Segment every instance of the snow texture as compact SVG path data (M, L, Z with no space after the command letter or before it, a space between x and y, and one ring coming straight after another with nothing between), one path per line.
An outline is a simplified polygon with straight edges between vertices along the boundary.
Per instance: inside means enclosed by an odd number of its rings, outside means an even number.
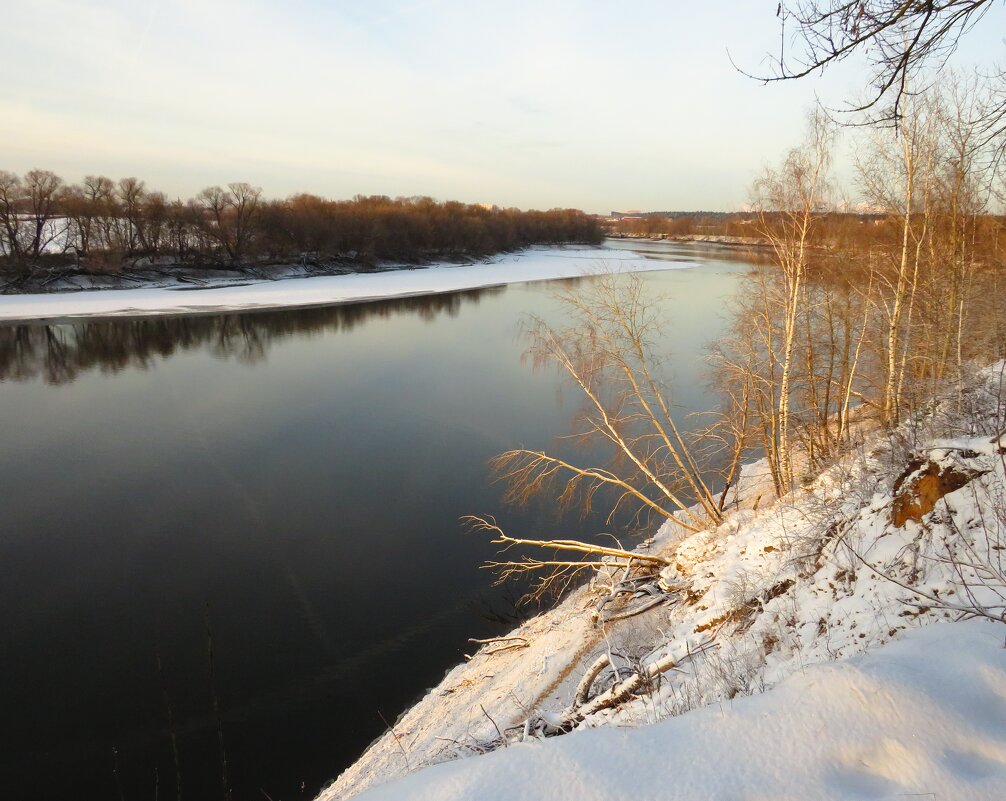
M103 290L0 296L0 320L12 321L80 317L199 313L323 305L458 291L505 284L576 277L601 272L641 272L696 267L696 263L649 259L629 251L599 247L567 247L563 248L534 248L493 258L486 263L463 265L438 264L420 269L399 269L346 275L291 278L253 283L223 284L207 288L151 287L135 289Z
M864 799L902 799L909 796L966 801L1006 799L1006 653L1002 626L984 621L926 627L861 658L812 666L765 694L707 707L648 727L633 729L604 728L518 744L483 757L442 764L358 796L361 801L447 801L469 799L492 801L545 798L555 801L613 801L727 799L750 801L860 801Z

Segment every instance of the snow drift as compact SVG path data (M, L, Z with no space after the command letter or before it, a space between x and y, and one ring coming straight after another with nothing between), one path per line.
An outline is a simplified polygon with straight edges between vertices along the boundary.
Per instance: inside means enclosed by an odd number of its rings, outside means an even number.
M715 799L848 801L918 797L974 801L1006 799L1006 652L1002 626L984 621L930 626L862 657L840 662L814 665L762 695L711 706L640 729L605 728L516 745L482 757L445 763L360 795L360 801L514 801L531 798L577 801L615 801Z

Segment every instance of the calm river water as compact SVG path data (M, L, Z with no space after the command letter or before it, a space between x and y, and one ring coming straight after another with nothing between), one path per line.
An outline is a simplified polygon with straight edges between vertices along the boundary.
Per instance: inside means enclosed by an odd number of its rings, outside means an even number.
M545 447L570 429L576 399L552 372L535 373L521 361L520 320L530 312L560 323L560 310L548 284L528 284L449 295L309 310L0 328L0 799L175 799L179 775L184 799L223 798L224 780L236 799L307 799L338 773L412 701L463 656L467 638L488 636L505 628L509 597L479 565L494 549L457 522L466 513L494 513L512 532L558 533L558 522L546 503L522 512L503 507L485 466L491 455L514 446ZM720 306L748 265L716 247L636 244L659 258L699 260L700 268L643 275L648 292L665 294L675 401L683 411L707 408L702 356L726 323ZM562 533L585 536L600 530L600 520L563 520Z

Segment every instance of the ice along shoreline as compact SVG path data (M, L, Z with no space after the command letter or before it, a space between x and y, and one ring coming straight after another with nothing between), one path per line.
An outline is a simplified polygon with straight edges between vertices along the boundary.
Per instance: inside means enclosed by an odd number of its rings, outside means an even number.
M0 322L38 321L42 320L212 313L330 305L469 290L499 285L579 277L603 272L624 273L684 269L698 266L698 262L656 260L628 251L608 247L569 247L533 248L492 258L490 262L471 265L435 264L424 268L325 276L293 277L236 284L224 283L202 287L152 287L0 296Z

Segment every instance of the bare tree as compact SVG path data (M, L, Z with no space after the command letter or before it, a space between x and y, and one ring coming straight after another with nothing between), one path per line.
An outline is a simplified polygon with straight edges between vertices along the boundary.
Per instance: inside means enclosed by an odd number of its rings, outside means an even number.
M549 595L560 595L581 576L599 570L628 572L637 568L653 574L672 563L666 557L571 539L514 538L506 534L493 517L467 516L462 519L473 531L489 533L492 543L500 546L502 554L516 547L528 547L551 552L552 556L544 558L525 556L521 558L487 562L483 567L497 572L497 585L508 580L529 576L533 577L531 588L523 600L539 600Z
M119 202L124 226L122 238L125 251L131 254L138 250L147 250L147 244L144 240L144 235L142 219L146 197L145 182L133 177L119 179L116 189L117 198Z
M169 226L169 205L165 194L159 191L145 192L142 217L139 222L140 228L140 238L144 248L152 254L158 254L167 245Z
M893 137L882 131L875 135L867 156L859 162L860 181L866 197L875 207L882 208L898 222L900 233L898 246L891 253L894 270L875 273L879 277L877 299L886 320L881 358L884 368L883 390L880 401L882 421L889 426L896 425L900 418L908 356L911 351L912 324L919 284L923 247L931 238L931 221L937 152L937 114L934 104L925 97L912 97L907 100L899 137Z
M60 206L69 221L68 246L76 251L79 256L87 257L93 251L103 251L112 246L112 233L115 223L116 211L114 199L114 184L108 177L89 175L78 185L65 186L60 197Z
M23 240L20 211L23 198L23 186L20 178L15 173L7 171L0 171L0 225L2 225L2 237L0 241L5 253L17 261L22 261L25 253L26 246Z
M767 283L762 282L762 302L766 305L760 316L763 322L764 354L768 361L766 377L768 393L767 416L763 418L766 452L773 469L777 490L781 495L793 485L791 407L795 353L802 314L807 312L807 274L814 227L821 214L829 208L828 172L834 133L833 128L822 114L816 112L810 119L808 139L804 146L791 150L778 170L768 170L755 182L753 202L758 212L758 230L772 247L773 261L781 283L781 295L773 298ZM781 302L782 312L781 331L774 331L774 305Z
M657 374L662 358L651 350L661 324L657 304L644 298L642 281L636 276L603 275L593 278L589 287L564 293L559 297L573 319L570 326L560 330L535 317L527 331L530 355L536 366L556 365L578 390L585 403L577 436L610 444L619 462L611 468L577 466L542 452L522 449L504 452L492 462L499 476L509 483L508 500L521 503L556 480L561 488L560 501L569 506L581 495L588 507L598 490L606 486L618 492L609 515L609 521L626 504L665 518L677 514L683 526L696 530L721 518L718 503L707 482L707 475L693 455L691 445L674 417L668 389Z
M23 181L27 202L26 212L30 229L30 243L28 249L28 255L37 260L46 249L61 238L63 232L55 222L58 209L59 192L63 182L55 173L47 170L34 169L25 174Z
M83 193L94 228L94 239L93 246L103 250L118 248L116 233L116 220L119 214L115 194L115 183L106 176L86 175L82 185Z
M941 68L956 49L962 36L977 24L997 0L784 0L779 4L777 13L781 21L781 35L778 55L773 60L773 73L758 78L767 81L801 78L857 53L864 53L871 67L871 95L853 111L881 108L881 118L900 124L912 77L925 65ZM989 121L1001 120L1006 112L1006 96L1005 92L1001 100L985 109Z
M203 190L198 197L198 201L207 213L208 234L217 242L227 259L233 263L239 263L247 253L253 232L253 222L257 215L262 190L243 182L230 183L226 190L218 186L209 187Z
M577 390L584 403L575 437L605 443L614 455L609 465L581 465L542 451L521 448L505 452L492 461L497 476L508 484L505 499L518 505L554 489L561 507L589 511L604 491L609 523L622 511L631 511L634 520L673 518L683 530L696 531L722 520L721 502L710 485L712 478L724 478L697 455L696 444L675 418L669 390L660 377L661 358L652 348L661 324L658 303L645 297L639 276L595 276L586 288L570 290L560 296L572 323L561 330L535 317L528 326L529 354L536 366L556 366ZM580 573L613 564L627 568L634 563L662 567L667 559L566 539L539 540L509 537L489 518L469 518L475 528L495 534L494 542L505 547L532 546L575 554L573 558L511 560L490 563L504 578L523 573L539 574L534 594L565 585ZM585 555L607 561L583 561ZM735 459L728 470L736 470Z

